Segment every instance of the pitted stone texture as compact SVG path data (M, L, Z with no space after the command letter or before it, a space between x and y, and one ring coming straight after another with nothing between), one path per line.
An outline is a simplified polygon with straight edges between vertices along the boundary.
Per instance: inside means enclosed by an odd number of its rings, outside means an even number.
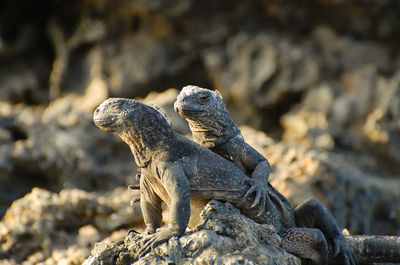
M272 226L265 224L259 224L241 214L239 210L230 204L212 200L205 207L200 216L200 222L194 232L188 233L179 238L173 237L167 242L157 247L141 259L136 260L136 254L146 237L140 234L132 233L126 237L124 242L117 244L97 244L92 251L92 255L85 261L84 265L111 264L162 264L249 264L295 264L300 265L300 260L280 249L280 238Z
M6 213L0 223L0 259L4 258L11 262L31 261L34 263L43 262L47 260L48 264L56 264L65 260L74 264L82 262L89 254L95 242L103 239L108 236L112 231L142 223L140 208L131 208L129 201L132 195L125 189L118 188L113 191L103 194L91 193L76 189L66 189L57 194L38 188L34 188L31 193L13 203Z

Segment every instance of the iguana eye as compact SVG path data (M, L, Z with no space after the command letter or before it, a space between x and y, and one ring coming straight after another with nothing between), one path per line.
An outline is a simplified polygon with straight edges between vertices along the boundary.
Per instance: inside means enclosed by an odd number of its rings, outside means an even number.
M204 92L204 94L200 94L199 97L202 101L205 101L209 99L209 94L205 94Z

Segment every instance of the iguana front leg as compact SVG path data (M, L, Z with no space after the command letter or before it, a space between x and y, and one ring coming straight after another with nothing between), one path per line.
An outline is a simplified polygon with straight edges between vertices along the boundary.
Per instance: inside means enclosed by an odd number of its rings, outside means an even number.
M235 150L238 154L241 163L251 174L250 188L245 197L247 197L254 193L255 197L254 202L251 207L253 208L258 206L261 214L267 209L271 209L273 203L268 195L267 188L270 170L270 165L268 161L259 153L252 147L243 141L242 141L240 145L244 145Z
M170 237L182 235L185 231L190 217L190 186L181 164L178 161L173 163L166 163L161 167L157 168L157 173L165 190L166 194L163 194L168 197L169 201L167 201L169 209L168 215L169 215L167 227L158 229L155 233L146 238L143 246L139 251L138 256L141 257L148 253L152 249L162 243L166 242ZM156 219L151 216L150 217L153 221ZM159 175L158 172L162 172Z
M178 235L180 235L184 233L187 227L190 217L190 186L182 165L179 161L171 163L167 163L163 167L162 172L161 179L163 186L166 190L170 199L169 210L169 220L167 229Z
M161 205L162 201L158 195L155 192L149 182L149 178L145 175L141 174L140 181L140 205L145 225L145 233L153 233L161 226L162 218L162 210Z

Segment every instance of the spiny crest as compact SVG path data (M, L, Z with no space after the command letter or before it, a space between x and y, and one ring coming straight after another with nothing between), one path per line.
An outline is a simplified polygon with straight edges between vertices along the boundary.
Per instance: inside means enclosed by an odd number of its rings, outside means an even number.
M188 85L182 88L182 93L188 96L191 95L197 94L203 92L209 92L216 96L217 99L218 97L222 100L223 99L222 94L217 90L213 90L215 91L206 88L202 88L194 85Z
M152 108L158 112L167 122L171 127L172 125L172 123L168 117L167 114L163 108L157 105L152 104L150 103L146 103L146 105Z
M110 98L106 100L98 107L98 109L112 111L112 110L120 112L130 112L131 110L138 109L142 109L147 107L145 106L149 107L154 110L161 115L162 118L166 120L169 125L171 125L171 123L164 110L160 107L156 105L151 104L143 103L134 99L120 98Z
M127 112L131 110L132 109L140 108L141 103L133 99L123 98L110 98L106 100L99 106L104 110L107 109L110 111L116 111Z
M214 92L219 95L219 96L221 99L222 101L223 97L219 90L215 90L212 92Z

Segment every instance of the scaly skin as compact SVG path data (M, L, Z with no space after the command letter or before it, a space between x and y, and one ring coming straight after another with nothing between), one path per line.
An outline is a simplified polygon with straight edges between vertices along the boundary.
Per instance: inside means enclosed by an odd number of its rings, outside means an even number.
M268 180L269 168L265 158L253 148L245 142L238 128L231 119L220 94L218 91L213 91L194 86L185 86L178 96L174 106L175 111L188 121L195 141L231 161L249 175L253 178L262 178L259 176L264 175L264 179ZM346 238L342 235L334 218L328 210L320 203L315 199L311 199L305 202L294 209L286 198L282 195L268 183L268 196L270 196L274 205L279 210L281 222L287 227L300 226L317 228L322 231L327 240L330 251L330 259L333 263L348 264L357 264L357 260L352 249L347 242ZM358 256L364 260L370 258L371 261L385 261L388 259L396 260L400 254L391 256L386 252L386 260L380 256L376 257L369 253L360 252L360 248L354 248L357 252ZM355 237L348 237L351 242L355 242ZM374 245L376 249L381 249L380 244ZM363 242L364 238L358 238L358 242ZM396 244L391 241L391 247ZM379 241L373 241L374 244ZM399 247L397 253L400 253Z
M271 209L260 211L256 208L251 206L254 202L254 196L245 196L251 187L251 179L231 162L192 141L175 133L161 111L153 107L131 99L111 98L102 103L96 110L93 117L95 124L104 131L116 133L129 145L136 161L142 173L140 180L140 201L145 223L147 230L154 233L149 236L145 244L138 254L139 257L144 255L153 247L167 240L173 236L180 236L185 232L191 213L191 205L198 205L212 199L222 200L231 203L240 209L243 213L259 223L266 223L274 225L282 240L282 246L289 252L301 258L310 260L315 264L327 264L328 249L324 236L319 229L293 227L289 229L283 226L275 209ZM162 200L168 204L168 226L164 229L159 229L162 220L161 209Z

